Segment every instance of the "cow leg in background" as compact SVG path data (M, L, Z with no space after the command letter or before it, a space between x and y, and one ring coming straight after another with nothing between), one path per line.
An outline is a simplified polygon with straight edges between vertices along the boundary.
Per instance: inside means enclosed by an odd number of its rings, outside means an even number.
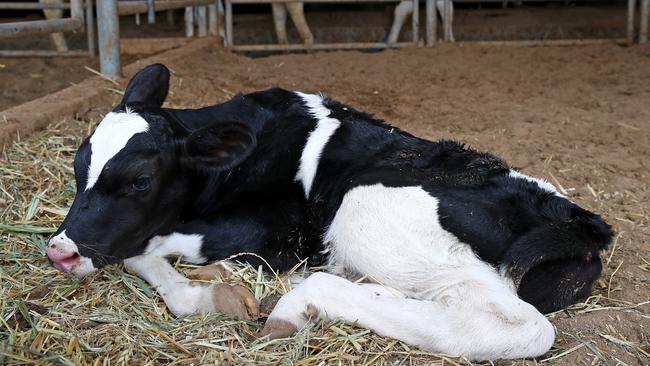
M395 7L394 16L394 20L386 43L392 44L396 43L398 39L401 29L408 16L412 13L412 6L413 6L411 1L402 1Z
M412 12L413 4L410 0L404 0L397 5L394 12L394 20L386 42L390 44L397 43L402 26ZM449 12L446 14L444 7L444 0L436 0L436 7L442 19L448 18L448 23L453 24L453 2L449 1ZM453 30L449 36L449 41L454 42Z
M272 9L273 18L275 29L279 44L288 44L288 41L286 29L286 21L287 11L284 3L271 3Z
M305 45L306 44L313 44L314 40L313 36L307 23L306 19L304 15L304 4L300 2L301 3L285 3L293 22L296 27L299 34Z
M68 51L67 43L64 37L63 33L49 33L50 39L56 50L57 51ZM63 10L57 9L43 9L46 19L59 19L63 17ZM39 0L40 3L62 3L62 0Z
M443 35L444 33L444 29L445 19L449 24L449 33L446 38L449 38L444 41L455 42L455 39L453 33L453 16L454 10L453 5L453 1L449 0L448 8L446 13L445 8L445 0L436 0L436 6L443 22Z
M289 44L286 29L286 25L287 9L293 22L301 38L305 44L313 44L314 40L313 36L307 23L304 14L304 7L303 3L272 3L272 10L276 34L278 39L278 43L283 44Z
M544 354L552 346L554 339L554 330L550 322L531 305L522 301L507 289L492 288L492 283L479 283L475 286L464 288L472 291L463 291L462 286L452 297L444 296L432 301L403 298L388 291L378 291L378 287L366 287L331 274L315 273L291 291L282 297L269 317L262 334L270 334L272 338L284 337L293 334L311 319L337 319L371 329L379 335L395 338L428 351L441 352L453 355L462 355L475 360L490 359L532 357Z
M232 286L224 284L205 285L191 281L176 271L172 265L163 257L155 255L142 255L124 260L125 267L142 278L155 288L160 295L171 312L177 316L185 316L198 313L221 312L238 315L242 319L256 318L259 314L257 302L253 295L245 288L241 286Z

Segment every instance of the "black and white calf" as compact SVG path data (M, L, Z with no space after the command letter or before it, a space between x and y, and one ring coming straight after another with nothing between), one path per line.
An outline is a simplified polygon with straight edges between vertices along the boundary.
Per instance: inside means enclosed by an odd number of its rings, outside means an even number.
M554 342L554 328L542 314L560 309L587 295L601 270L599 253L609 245L612 234L609 226L598 216L575 205L546 182L517 172L492 155L471 150L451 141L431 142L411 135L323 96L276 89L238 96L225 103L193 111L161 108L168 91L169 73L163 65L152 65L139 72L129 83L122 103L109 113L79 149L75 159L77 194L67 217L49 243L48 254L55 267L79 277L118 260L156 287L170 309L178 315L219 310L212 287L191 286L164 258L180 254L187 262L200 263L222 259L241 252L254 252L266 258L272 266L283 271L305 257L315 264L326 263L329 273L315 273L282 298L269 317L264 332L276 337L293 333L313 317L342 319L428 350L477 359L534 357L546 353ZM364 275L374 283L356 284L349 280ZM258 265L256 257L242 257Z

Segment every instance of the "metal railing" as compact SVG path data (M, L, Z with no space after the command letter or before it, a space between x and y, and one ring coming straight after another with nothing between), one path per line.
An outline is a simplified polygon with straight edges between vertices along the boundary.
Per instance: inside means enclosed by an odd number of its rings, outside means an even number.
M186 35L191 36L194 30L194 11L191 6L210 6L210 28L213 33L217 33L218 25L217 7L219 0L144 0L120 2L116 0L98 0L96 5L100 63L101 72L108 77L117 78L121 76L119 21L119 15L148 14L149 22L155 22L155 11L186 8ZM93 0L85 0L85 21L83 0L70 0L70 3L20 3L0 2L0 9L70 9L70 18L6 23L0 24L0 38L10 38L49 33L82 30L85 23L90 55L94 54L95 44L95 35L93 11ZM405 47L418 46L418 16L419 0L413 0L412 33L412 41L392 44L376 42L328 43L306 44L260 44L234 45L233 15L232 6L238 4L276 3L280 2L327 3L397 2L401 0L225 0L225 44L235 50L244 51L312 50ZM435 0L426 0L426 21L425 44L431 46L436 42L437 17L435 13ZM638 43L647 43L650 18L650 0L638 0L640 12ZM633 43L635 39L635 11L637 7L637 0L628 0L627 19L627 43ZM0 51L0 55L46 56L51 55L79 55L83 51L69 51L63 54L52 51L37 50L35 51ZM199 35L205 35L206 11L204 7L197 15L199 26ZM451 30L451 24L443 24L443 30L447 32Z
M70 9L71 14L70 18L53 19L5 23L0 24L0 38L10 38L59 32L76 31L82 30L84 25L83 0L70 0L70 4L34 3L18 3L0 2L0 9Z
M63 32L74 32L84 30L84 24L88 39L88 51L77 50L69 51L29 50L0 50L0 56L84 56L88 54L92 57L95 53L94 30L94 24L92 14L92 0L86 0L86 13L84 17L84 5L83 0L70 0L70 3L28 3L0 2L0 9L21 10L38 10L53 9L70 10L70 17L66 18L40 20L3 23L0 24L0 38L14 38L45 34Z

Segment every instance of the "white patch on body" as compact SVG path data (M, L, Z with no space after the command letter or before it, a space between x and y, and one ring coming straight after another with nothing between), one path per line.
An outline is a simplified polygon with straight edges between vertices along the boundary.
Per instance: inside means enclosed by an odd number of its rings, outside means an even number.
M97 127L90 139L91 153L91 159L88 171L88 177L85 190L89 190L94 186L107 162L123 149L131 138L136 134L148 131L149 125L141 116L128 110L122 113L109 112Z
M566 196L560 193L553 184L541 178L532 177L524 174L520 172L514 170L510 170L509 176L513 178L523 179L537 184L539 188L548 192L554 194L559 197L566 198Z
M203 235L199 234L191 234L173 233L166 236L155 236L150 239L144 254L164 257L176 255L177 256L182 256L183 260L190 263L197 264L205 263L208 259L201 255L201 248L203 244Z
M360 186L351 190L345 195L339 208L324 237L324 241L329 249L328 267L330 272L339 274L352 273L371 276L374 281L398 289L410 297L422 298L445 297L447 291L454 292L473 278L481 278L495 273L492 268L476 256L469 245L461 242L452 234L442 228L438 218L438 200L419 187L386 187L380 184L369 186Z
M323 97L318 95L306 94L299 92L295 93L301 97L307 106L310 112L317 120L317 126L310 134L303 150L300 160L300 165L294 181L300 181L304 187L305 195L308 198L314 178L318 168L320 157L325 146L328 142L330 138L340 126L340 120L329 117L331 112L323 103Z
M426 350L454 355L462 355L476 360L490 359L532 357L544 354L554 343L554 330L549 321L531 305L519 299L508 281L501 277L493 267L479 259L467 244L461 242L452 234L443 229L438 218L438 200L419 187L388 187L377 185L356 187L346 194L325 236L325 240L330 249L329 268L336 273L366 275L372 280L396 290L407 297L389 296L376 288L360 286L335 275L320 273L311 276L281 299L269 318L288 321L300 328L306 323L305 310L308 305L315 306L321 318L338 319L369 328L381 335L393 337Z
M52 251L58 251L64 253L80 253L77 244L67 236L65 229L63 231L48 241L49 250ZM69 273L77 277L82 277L97 270L94 266L90 258L80 255L80 262Z

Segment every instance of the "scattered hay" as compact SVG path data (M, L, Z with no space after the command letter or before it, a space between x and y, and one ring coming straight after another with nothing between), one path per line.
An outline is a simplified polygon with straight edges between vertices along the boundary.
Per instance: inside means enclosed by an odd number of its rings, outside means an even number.
M0 169L0 241L0 364L24 364L39 363L107 365L114 364L265 364L326 365L332 364L451 365L469 365L467 360L425 353L395 340L376 336L371 331L340 323L310 324L293 338L276 340L258 339L256 335L264 321L240 321L224 315L214 314L178 319L171 315L153 289L140 279L129 274L120 266L111 266L84 279L75 279L64 276L48 264L44 250L47 237L63 219L74 196L72 161L77 146L93 126L92 122L78 120L66 123L61 122L27 140L17 142L3 153ZM643 344L629 340L613 331L609 333L585 334L560 333L554 349L542 359L500 363L502 364L573 363L572 354L582 352L580 360L603 364L626 364L619 359L647 361L649 350L646 337ZM614 271L600 287L609 296L597 295L566 310L548 315L552 318L571 318L606 310L612 317L632 312L649 319L647 303L633 304L609 298L615 292ZM240 284L252 290L258 300L281 295L291 288L288 273L278 277L239 263L228 282ZM187 273L196 267L176 262L178 270ZM602 350L603 343L617 348L616 356Z

